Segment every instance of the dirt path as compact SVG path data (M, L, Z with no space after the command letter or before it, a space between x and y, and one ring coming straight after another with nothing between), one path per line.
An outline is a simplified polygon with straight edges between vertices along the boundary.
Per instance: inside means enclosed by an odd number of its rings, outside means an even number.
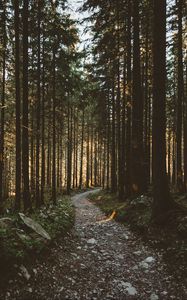
M178 299L182 300L187 299L187 294L185 288L175 283L175 278L168 274L165 266L162 260L162 255L153 251L143 244L128 228L121 225L112 220L107 220L101 211L87 200L87 197L90 192L86 192L82 194L74 196L72 200L76 208L76 218L75 227L71 234L64 239L60 240L54 247L45 261L36 263L36 265L28 270L31 277L27 280L22 276L18 276L18 280L9 282L9 290L1 300L7 299L38 300L50 299L89 300L114 299L114 300L137 299L151 300Z

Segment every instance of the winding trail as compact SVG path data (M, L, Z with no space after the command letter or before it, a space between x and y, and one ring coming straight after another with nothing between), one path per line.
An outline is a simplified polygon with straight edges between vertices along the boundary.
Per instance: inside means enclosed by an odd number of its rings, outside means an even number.
M150 300L178 299L183 300L187 299L187 294L185 288L177 284L172 276L168 273L165 265L162 259L162 255L149 248L126 227L117 223L113 220L107 220L105 215L94 205L87 200L87 196L91 193L90 191L74 196L72 199L76 209L76 219L73 231L66 237L58 241L45 261L36 263L37 264L28 270L31 277L28 281L19 276L16 281L10 282L10 287L5 297L0 299L45 300L49 299L90 300L100 300L104 299L125 300L125 299ZM98 192L95 189L92 193Z

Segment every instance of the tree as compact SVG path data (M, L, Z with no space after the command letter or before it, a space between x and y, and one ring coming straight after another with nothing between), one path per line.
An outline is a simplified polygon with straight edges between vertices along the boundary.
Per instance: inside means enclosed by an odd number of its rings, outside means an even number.
M29 136L28 132L29 130L28 125L29 127L28 118L28 0L24 0L23 3L23 13L22 17L23 23L23 76L22 83L23 81L22 91L23 95L22 122L22 167L23 189L23 195L24 209L27 210L31 208L30 192L29 183Z
M182 114L183 100L184 90L183 69L183 63L182 42L182 16L183 0L179 0L178 2L177 0L178 18L178 84L177 91L178 89L177 102L177 130L176 134L177 154L177 188L181 193L184 189L182 174Z
M3 43L2 48L3 46L3 52L2 57L3 55L2 72L2 76L1 95L1 119L0 138L0 188L0 208L1 210L2 202L4 197L3 190L3 180L4 160L4 139L5 131L4 133L5 119L5 84L6 80L5 76L6 68L6 47L7 43L6 32L6 1L4 1L3 4L2 22L3 26Z
M131 161L131 173L132 171L131 184L132 194L135 195L141 194L143 191L143 181L142 183L143 177L143 107L142 90L141 83L140 60L140 49L139 26L139 0L134 1L133 10L133 34L134 32L133 41L133 93L132 100L133 98L132 107L132 128Z
M153 136L152 140L153 146L153 216L155 217L168 211L171 207L171 199L168 184L166 172L166 104L166 0L154 0L153 41L153 109Z
M56 65L56 51L55 46L54 44L53 53L53 91L52 98L53 96L53 101L52 112L53 110L52 117L52 124L53 128L52 141L53 139L52 148L53 155L52 166L52 199L54 204L56 204L56 69L55 71Z
M39 207L41 204L40 191L40 122L41 102L41 45L41 5L40 1L38 1L37 14L37 114L36 123L37 121L36 128L36 205Z
M19 1L17 0L15 2L15 55L15 80L16 100L16 191L15 208L16 210L20 210L21 198L21 105L20 84L20 38L19 27L20 23L19 16Z

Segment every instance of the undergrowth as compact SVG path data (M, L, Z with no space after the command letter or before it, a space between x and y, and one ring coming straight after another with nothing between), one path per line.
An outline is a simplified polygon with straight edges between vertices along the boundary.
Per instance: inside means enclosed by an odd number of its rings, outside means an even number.
M54 240L60 236L65 235L68 230L73 226L74 222L74 209L70 201L70 197L64 196L59 198L56 206L49 204L45 207L40 207L42 208L36 210L32 213L27 216L41 225L44 229L49 235L51 239L47 240L42 237L32 230L32 229L25 225L18 214L9 213L0 218L0 272L1 278L6 279L6 274L8 277L10 272L11 274L13 268L19 265L32 260L36 258L41 252L46 250ZM4 282L1 280L1 284Z

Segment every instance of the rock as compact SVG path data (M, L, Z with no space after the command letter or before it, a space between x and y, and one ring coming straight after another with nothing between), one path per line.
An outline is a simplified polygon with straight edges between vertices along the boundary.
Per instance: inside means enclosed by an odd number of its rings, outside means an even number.
M158 300L159 299L158 295L157 295L154 293L152 293L150 297L150 300Z
M139 266L145 269L148 269L149 267L148 263L147 263L144 261L143 261L139 263Z
M123 234L123 239L124 237L127 241L129 238L127 234Z
M168 294L167 291L163 291L162 294L165 296Z
M139 256L139 254L140 256L142 252L140 251L137 251L133 252L134 254Z
M81 265L80 263L81 269L86 269L86 266L85 265L81 263Z
M33 269L33 272L36 276L37 272L37 269Z
M123 289L127 292L128 292L129 295L133 296L137 294L137 289L136 291L135 287L133 287L131 283L122 281L114 280L114 283L117 284L120 289L122 288Z
M128 293L129 295L133 296L137 294L137 290L130 284L132 283L126 282L122 282L122 285Z
M41 225L32 219L26 216L22 213L19 213L19 215L21 219L24 223L27 226L34 231L39 235L43 237L44 239L51 240L51 237L49 235Z
M151 257L147 257L146 259L139 263L139 266L145 269L148 269L149 268L149 264L155 261L155 258Z
M26 280L29 280L31 276L28 272L26 268L22 265L20 267L22 274Z
M149 263L151 263L155 261L155 258L150 256L151 257L147 257L144 261L144 262Z
M30 293L34 292L33 291L31 287L30 287L26 289L28 290L27 291Z
M69 277L67 279L73 283L71 284L75 284L76 282L73 278Z
M86 241L88 242L86 243L91 244L96 244L98 242L93 238L90 239Z

